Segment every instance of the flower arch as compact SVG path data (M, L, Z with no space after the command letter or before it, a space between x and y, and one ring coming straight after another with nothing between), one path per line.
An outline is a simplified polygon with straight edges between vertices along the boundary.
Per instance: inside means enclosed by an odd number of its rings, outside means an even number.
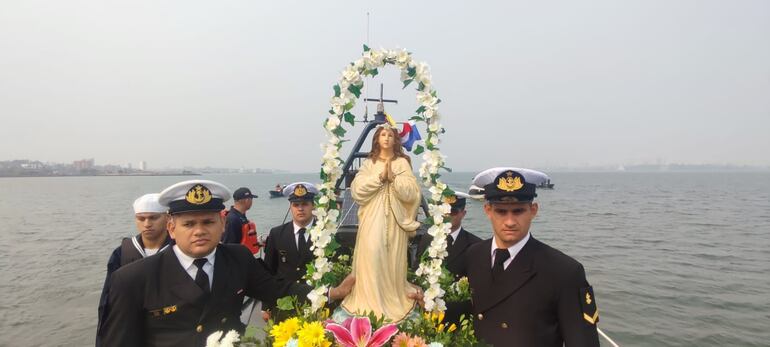
M343 173L342 166L344 162L339 155L346 131L343 125L347 123L354 125L355 117L351 112L363 89L363 77L377 75L380 68L390 65L399 67L404 89L411 84L417 84L416 96L419 106L411 119L418 123L424 123L427 129L427 136L423 145L417 145L413 153L422 154L423 162L418 170L422 184L429 189L430 195L427 200L429 212L425 222L429 227L428 234L434 237L428 251L430 256L420 264L416 274L424 279L429 285L424 294L425 310L430 311L445 311L445 303L442 298L444 293L439 284L442 262L446 255L446 236L450 231L451 225L447 216L451 207L442 197L455 193L440 180L439 169L444 168L445 158L439 150L439 134L443 133L438 110L439 99L433 86L428 65L423 62L415 62L410 53L403 49L397 50L371 49L365 45L362 57L349 64L342 73L338 82L333 87L334 92L328 117L324 122L328 142L322 144L323 155L320 175L322 180L316 200L316 207L313 213L316 218L316 224L310 231L315 259L309 266L306 278L315 288L307 295L311 302L311 310L316 311L324 306L326 299L325 294L332 284L330 276L326 276L331 271L332 265L329 260L339 246L334 239L340 214L336 203L335 184Z

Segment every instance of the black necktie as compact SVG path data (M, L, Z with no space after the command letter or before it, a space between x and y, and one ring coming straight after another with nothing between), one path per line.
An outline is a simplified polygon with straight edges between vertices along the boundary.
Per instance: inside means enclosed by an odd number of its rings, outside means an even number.
M202 258L198 259L195 259L193 263L198 269L195 279L196 284L207 294L210 292L210 287L209 278L205 271L203 270L203 266L206 264L207 260L206 258Z
M298 232L298 252L303 255L306 251L307 247L307 243L305 237L306 228L300 228Z
M447 243L447 247L450 248L453 244L454 239L450 233L446 238Z
M510 258L510 253L507 249L503 249L499 248L495 250L495 256L494 265L492 270L493 278L496 280L502 278L504 270L504 262Z

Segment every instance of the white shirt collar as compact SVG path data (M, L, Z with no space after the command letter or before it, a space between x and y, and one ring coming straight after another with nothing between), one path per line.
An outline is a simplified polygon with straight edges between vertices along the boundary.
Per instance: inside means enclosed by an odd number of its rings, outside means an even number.
M298 235L299 231L301 228L305 228L306 230L306 236L309 235L309 230L308 230L313 223L314 221L314 219L310 221L310 222L307 226L303 227L298 225L296 222L292 222L293 224L294 230L294 234L297 235Z
M193 261L197 258L192 258L179 249L178 245L175 244L172 248L180 263L185 270L190 269L191 266L194 267ZM216 247L209 255L205 256L209 263L213 266L215 259Z
M460 232L462 230L462 226L461 226L456 229L452 231L451 230L450 236L451 234L452 238L453 243L456 242Z
M530 234L528 231L527 234L520 240L517 243L507 249L509 250L510 256L504 263L504 268L508 268L507 267L526 244L530 238ZM494 260L495 250L498 248L497 245L496 237L493 237L491 248L491 252L492 264L494 264Z

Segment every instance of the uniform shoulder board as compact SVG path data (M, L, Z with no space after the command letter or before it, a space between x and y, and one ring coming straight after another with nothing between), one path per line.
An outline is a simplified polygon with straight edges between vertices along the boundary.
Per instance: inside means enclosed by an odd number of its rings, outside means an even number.
M588 287L579 288L579 292L583 319L590 324L594 325L599 322L599 314L598 309L594 295L592 287L588 285Z

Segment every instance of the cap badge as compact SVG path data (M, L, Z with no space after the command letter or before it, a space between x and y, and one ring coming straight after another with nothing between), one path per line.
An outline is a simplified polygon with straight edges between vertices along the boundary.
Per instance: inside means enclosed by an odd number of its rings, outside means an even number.
M298 197L301 197L307 194L307 189L302 185L297 185L294 190L294 192L293 194Z
M455 195L451 195L444 198L444 201L449 204L453 204L457 202L457 196Z
M192 204L196 205L200 205L208 203L212 198L210 190L206 187L200 184L197 184L188 191L186 195L186 201Z
M509 192L515 191L520 189L524 186L522 182L520 177L513 177L513 172L509 171L506 173L508 177L501 177L498 182L497 187L501 190Z

